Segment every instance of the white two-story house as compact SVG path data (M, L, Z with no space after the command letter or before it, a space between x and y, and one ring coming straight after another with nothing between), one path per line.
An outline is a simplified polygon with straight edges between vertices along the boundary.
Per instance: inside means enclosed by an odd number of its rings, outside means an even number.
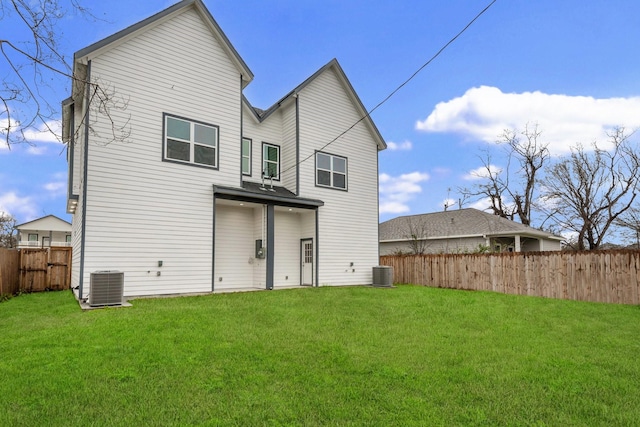
M72 96L63 102L63 136L68 144L69 176L68 212L73 214L73 258L72 285L81 299L89 296L91 272L107 270L124 271L124 295L130 296L209 292L233 289L372 284L372 267L378 265L378 152L387 147L337 61L333 59L267 110L255 109L242 93L254 76L200 0L185 0L151 17L74 53L74 72L81 80L73 84ZM128 102L126 110L115 109L104 113L94 86L83 82L97 83ZM129 133L125 141L110 141L113 127L125 123Z

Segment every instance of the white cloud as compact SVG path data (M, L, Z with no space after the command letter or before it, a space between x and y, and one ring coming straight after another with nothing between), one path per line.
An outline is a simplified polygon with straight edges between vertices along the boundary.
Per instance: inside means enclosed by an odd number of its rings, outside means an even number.
M24 222L36 218L37 210L36 204L34 202L30 197L20 197L14 191L0 194L0 212L4 212L12 215L18 218L24 218L24 221L19 219L19 222Z
M506 93L495 87L482 86L467 90L464 95L438 104L425 120L416 122L416 129L428 132L457 133L476 139L491 143L495 142L504 129L522 129L526 123L537 123L542 132L542 142L548 142L550 150L553 154L565 153L579 141L586 146L595 140L603 142L608 139L606 132L616 126L624 126L631 130L640 127L640 97L598 99L586 96L573 96L558 94L548 94L540 92Z
M478 180L482 179L487 178L491 175L494 176L502 172L502 168L495 165L490 164L488 167L484 166L479 167L470 171L465 175L464 174L463 179L469 181L474 180Z
M420 183L427 181L430 177L427 173L419 172L411 172L413 173L404 174L394 177L384 173L379 175L380 209L380 213L404 213L410 210L408 203L418 194L422 192L422 188Z
M392 151L406 150L410 150L412 149L412 145L411 141L405 140L404 142L400 143L392 142L390 141L385 144L387 144L387 148Z
M61 132L62 125L60 121L56 120L52 120L44 123L37 127L31 127L24 130L23 135L18 132L19 122L12 122L12 131L10 134L12 141L25 141L11 146L13 147L18 145L23 146L27 153L35 155L39 155L43 154L47 151L46 144L57 144L61 143ZM6 128L8 123L8 119L0 119L0 127L3 131L0 135L2 139L0 142L0 151L8 150L5 140L6 138Z
M66 182L62 181L53 181L55 182L50 182L45 184L43 187L49 194L48 195L53 198L60 196L64 194L66 190Z
M483 211L484 211L488 210L491 206L491 200L488 198L485 198L478 200L467 206L464 207L467 207L477 209Z
M61 143L61 130L62 126L61 121L55 120L51 120L35 128L29 128L24 131L24 139L30 143Z

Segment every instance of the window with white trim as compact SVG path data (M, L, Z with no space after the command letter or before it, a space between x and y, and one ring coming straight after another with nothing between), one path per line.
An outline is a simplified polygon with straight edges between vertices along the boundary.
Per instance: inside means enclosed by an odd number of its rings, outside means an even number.
M316 186L333 188L343 190L347 190L347 158L320 152L316 152Z
M251 171L251 166L252 140L248 138L242 138L242 150L241 154L242 158L242 174L244 175L251 176L252 172Z
M266 143L263 142L263 173L265 178L272 178L279 181L280 163L280 148L279 146Z
M217 168L218 164L218 128L217 126L168 115L165 114L164 157L167 160L188 163L196 165Z
M28 241L31 242L37 242L39 241L38 234L33 234L29 233L28 236Z

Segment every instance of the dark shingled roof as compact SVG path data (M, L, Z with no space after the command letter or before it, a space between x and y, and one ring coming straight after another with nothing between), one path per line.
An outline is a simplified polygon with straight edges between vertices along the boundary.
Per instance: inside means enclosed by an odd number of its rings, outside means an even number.
M492 214L471 208L466 209L454 210L423 214L397 217L379 224L379 237L380 241L406 240L411 224L414 231L418 231L422 234L421 238L450 238L464 236L471 236L522 235L559 240L563 238Z

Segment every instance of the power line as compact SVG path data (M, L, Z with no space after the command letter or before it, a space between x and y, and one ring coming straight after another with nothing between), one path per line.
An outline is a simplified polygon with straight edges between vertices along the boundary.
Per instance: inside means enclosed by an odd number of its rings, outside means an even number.
M317 151L321 151L335 142L351 130L357 125L368 117L381 106L385 103L414 78L426 67L433 61L458 38L477 20L498 0L493 0L482 10L461 30L444 45L427 61L420 67L407 79L380 102L352 125L322 147ZM302 163L308 160L315 155L315 152L280 173L283 174L297 167Z

